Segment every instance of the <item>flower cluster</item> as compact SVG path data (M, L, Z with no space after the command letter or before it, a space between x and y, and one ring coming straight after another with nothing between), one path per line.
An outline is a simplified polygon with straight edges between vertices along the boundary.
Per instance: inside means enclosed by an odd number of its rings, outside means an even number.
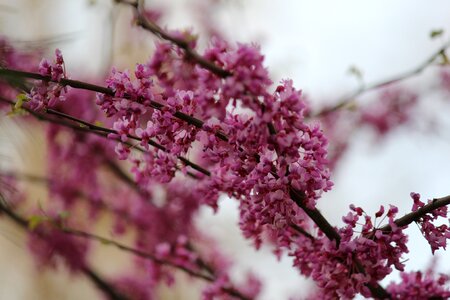
M217 208L215 202L220 191L241 199L241 227L245 235L258 241L262 232L273 227L281 233L301 213L290 199L290 190L301 191L305 196L304 205L313 208L321 193L330 189L332 184L329 178L326 156L327 141L318 126L306 124L303 115L306 106L301 98L301 93L293 88L292 81L287 80L277 87L274 93L267 92L271 83L267 71L262 65L263 57L255 46L239 45L234 49L222 41L216 40L205 52L205 57L233 74L225 78L220 78L184 60L178 51L165 44L158 44L156 52L148 64L137 64L134 81L127 71L121 72L114 70L107 81L108 87L115 91L115 96L98 94L97 102L108 116L116 118L114 129L118 132L109 136L124 142L133 134L139 138L143 147L149 151L140 157L133 156L130 160L134 163L133 171L139 184L148 186L152 182L168 182L175 176L177 157L187 155L194 146L194 141L200 142L202 151L198 159L207 166L212 175L198 186L200 201ZM115 149L121 159L126 159L132 151L120 142ZM189 117L205 119L200 131L197 125L189 121ZM162 146L156 151L151 151L148 144L153 141ZM240 108L246 109L248 114L237 114L233 111ZM223 111L229 104L235 108L231 111Z
M64 101L65 99L64 95L67 91L67 87L64 87L58 83L62 78L66 78L63 58L60 50L56 48L55 53L56 58L52 64L44 58L39 65L39 73L43 76L47 76L48 79L39 81L28 94L30 108L34 110L41 110L55 105L59 101Z
M409 121L414 108L418 102L417 101L417 94L403 88L395 87L385 89L380 93L379 100L373 105L367 107L362 110L360 118L360 123L363 124L368 125L375 129L380 136L384 135L394 128Z
M151 273L151 279L143 285L138 273L114 281L121 293L135 297L145 299L154 296L151 287L161 282L172 283L175 279L172 268L166 266L174 266L194 272L204 272L197 253L191 249L187 236L192 236L192 218L200 205L198 196L187 182L176 179L165 185L161 196L161 188L149 182L145 190L133 191L123 185L111 184L111 177L106 184L101 178L105 175L96 171L108 165L108 160L114 159L114 153L106 146L113 142L91 135L87 136L81 133L70 132L57 125L51 125L48 129L50 165L52 175L49 187L51 196L53 201L61 200L65 208L70 209L82 199L91 211L108 210L114 217L114 235L120 235L132 228L136 236L135 240L136 248L145 253L153 253L158 262L136 260L136 268L147 274ZM47 242L33 239L33 251L39 261L50 263L57 254L66 258L71 266L71 251L61 248L61 253L54 252L45 257ZM80 106L73 107L66 102L59 105L58 109L75 116L91 121L99 117L84 105L89 105L90 101L80 101ZM75 95L79 101L85 94L68 93L68 100ZM242 288L246 294L255 293L256 289ZM96 214L91 214L90 219L92 224L97 221ZM226 287L232 289L232 282L228 281ZM132 285L133 289L125 288L125 283ZM216 283L216 278L212 277L212 285ZM227 294L221 287L220 294ZM223 276L228 276L223 268Z
M377 138L377 142L401 126L406 126L414 120L413 115L417 110L419 102L419 94L398 84L394 84L383 87L380 92L376 94L372 102L366 104L360 103L356 103L353 99L349 99L336 105L322 108L318 113L308 115L308 117L312 117L320 120L321 126L329 141L328 153L329 167L332 171L337 166L343 155L347 153L352 138L361 128L368 129L374 132Z
M368 284L374 285L392 272L392 265L398 270L403 271L404 265L401 259L403 254L409 252L406 246L407 238L402 229L395 225L394 220L398 210L392 205L387 212L388 223L392 228L391 232L386 233L374 227L371 217L365 214L362 208L350 205L351 211L343 219L346 226L338 230L341 237L338 247L332 242L322 236L314 240L305 238L305 237L297 239L296 244L297 248L290 254L294 256L295 264L303 274L313 278L319 289L318 293L322 299L351 299L358 293L370 298L371 294ZM361 226L360 234L355 236L357 224L363 216L364 222ZM375 216L380 217L386 214L383 205Z
M203 290L202 299L237 299L243 297L232 297L238 295L238 293L248 299L255 299L261 293L262 283L252 272L245 274L244 280L239 283L234 288L230 277L229 272L231 266L230 263L221 256L220 252L214 251L213 261L212 265L216 271L218 270L215 280L207 285Z
M169 260L176 265L181 266L187 269L194 269L198 267L196 264L198 257L198 255L189 249L189 245L187 237L183 235L179 235L177 239L173 246L166 242L158 244L155 251L158 259Z
M386 288L390 294L392 299L403 299L407 300L422 299L446 299L450 298L450 291L447 286L450 280L449 276L443 274L436 276L430 272L424 274L419 271L416 272L400 273L401 279L401 283L392 283Z
M440 217L447 218L447 206L443 206L430 212L420 217L416 222L420 227L423 235L430 245L433 255L436 250L440 248L445 249L447 244L447 240L450 239L450 230L448 225L444 224L437 226L432 222L436 220ZM416 193L411 193L411 197L414 201L412 209L413 213L414 212L426 205L420 199L420 194ZM432 202L434 200L429 200L428 203Z
M33 232L29 235L28 246L34 255L38 264L42 267L46 266L57 267L58 259L62 258L62 262L73 272L81 271L87 264L86 258L89 248L89 242L88 240L69 235L65 233L61 230L62 223L66 221L62 220L62 216L50 217L44 217L37 215L30 218L29 225Z

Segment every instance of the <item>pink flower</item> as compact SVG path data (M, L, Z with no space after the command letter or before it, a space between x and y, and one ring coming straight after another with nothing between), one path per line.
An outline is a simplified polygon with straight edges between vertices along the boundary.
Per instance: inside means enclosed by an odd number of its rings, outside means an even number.
M28 246L36 258L39 265L42 266L46 266L57 267L58 259L62 258L64 262L73 273L81 270L86 266L86 257L88 250L88 240L67 234L62 231L54 225L46 223L40 223L29 236Z
M450 237L450 229L448 225L443 224L439 226L434 225L433 221L438 219L440 217L447 218L447 206L443 206L428 213L415 220L420 227L423 235L430 245L433 253L440 248L446 249L447 241ZM411 196L414 202L412 209L413 213L426 205L420 199L420 194L416 193L411 193ZM434 200L429 200L428 203L432 202Z
M45 59L42 60L39 66L39 73L44 76L49 76L52 81L41 80L35 85L27 96L30 100L29 104L31 109L36 110L40 110L52 107L59 101L64 101L65 99L64 93L67 93L67 87L64 87L57 82L66 77L63 58L60 50L56 48L55 53L56 58L53 64Z
M417 272L410 272L408 273L404 272L400 274L401 278L401 283L391 283L387 288L393 299L403 299L407 300L420 299L448 299L450 296L450 291L448 287L449 277L446 275L441 274L437 276L431 272L424 274L419 271Z

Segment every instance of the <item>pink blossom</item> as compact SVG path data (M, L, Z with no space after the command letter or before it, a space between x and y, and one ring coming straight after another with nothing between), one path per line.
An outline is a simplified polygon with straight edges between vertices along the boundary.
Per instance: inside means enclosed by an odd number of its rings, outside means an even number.
M49 76L52 81L41 80L35 85L27 96L30 100L29 104L31 109L36 110L40 110L55 106L58 101L64 101L65 97L64 95L67 91L67 87L64 87L58 83L61 79L66 78L64 62L60 49L55 49L55 55L56 57L54 63L51 63L45 59L42 60L39 66L39 73L44 76Z
M359 123L368 125L374 128L379 135L383 135L396 127L409 121L413 111L417 103L417 95L407 90L399 88L387 88L380 93L380 101L377 101L375 104L363 109Z
M37 259L37 263L41 266L46 266L57 267L58 258L63 258L63 261L72 272L76 272L82 270L86 265L86 257L89 247L88 240L69 235L54 226L43 221L43 223L39 224L29 236L28 246Z
M420 227L423 235L430 245L433 253L440 248L446 249L447 241L450 237L450 229L448 225L444 224L437 226L433 224L433 221L438 219L440 217L447 218L447 206L443 206L428 213L415 220ZM411 197L414 202L412 209L413 213L426 205L420 199L420 194L416 193L411 193ZM429 200L428 203L432 202L434 200Z
M424 274L419 271L415 272L404 272L400 274L401 278L401 283L392 283L386 288L391 295L392 299L407 299L405 300L414 299L446 299L450 297L450 291L448 287L449 277L446 275L441 274L437 276L431 273Z

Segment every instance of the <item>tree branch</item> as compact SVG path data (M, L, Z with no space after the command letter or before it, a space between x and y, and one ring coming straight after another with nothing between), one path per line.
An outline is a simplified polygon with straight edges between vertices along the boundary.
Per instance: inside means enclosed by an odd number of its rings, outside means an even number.
M170 34L164 30L159 26L155 23L147 19L144 14L144 5L143 1L135 1L119 0L115 0L116 3L120 3L124 4L129 5L135 9L135 13L137 22L137 25L150 32L159 38L167 41L175 45L184 51L187 58L193 61L197 64L203 68L208 70L218 76L224 78L232 75L232 73L226 70L221 68L212 62L208 60L203 57L197 52L189 46L189 42L183 39Z
M84 266L81 271L82 271L98 288L107 295L113 300L129 300L129 298L122 295L109 283L105 280L100 277L97 273L87 266ZM2 212L14 222L26 231L30 231L27 220L13 211L11 208L9 208L6 201L0 193L0 212ZM39 235L40 238L45 239L42 235Z
M405 215L393 222L399 227L403 227L417 221L426 214L431 212L437 209L450 204L450 195L442 198L436 198L416 211ZM379 228L374 231L379 230L384 233L388 233L392 230L391 226L388 224Z
M52 109L46 109L47 113L76 122L85 126L92 130L115 134L119 133L115 130L99 126L85 121ZM186 165L189 166L205 175L210 176L210 172L204 168L185 158L181 156L177 156L178 159ZM154 147L167 153L170 153L168 149L160 144L152 140L148 140L148 144ZM142 139L136 136L128 134L127 135L128 138L138 141L142 141Z
M152 254L125 245L116 241L102 237L98 235L67 227L61 227L54 224L55 228L67 234L94 241L101 242L102 244L114 246L120 250L124 251L145 259L151 260L159 264L169 266L180 270L194 277L210 282L214 282L216 278L198 271L192 270L186 267L170 261L168 260L161 259ZM81 269L97 286L110 296L115 295L118 297L110 297L114 300L123 300L128 299L128 298L118 296L120 295L112 286L102 279L88 267ZM8 217L27 231L30 231L27 220L16 213L6 205L6 201L0 201L0 211L5 213ZM224 287L223 291L242 300L251 300L251 299L232 287ZM199 266L203 265L207 266L207 264L200 260L201 264ZM205 270L210 273L210 268ZM45 239L42 235L41 238Z
M108 295L111 300L133 300L121 294L116 291L116 290L112 289L110 284L108 283L95 272L91 269L86 267L83 267L81 271L102 291L107 295Z
M53 109L46 109L47 114L56 116L65 119L72 121L85 127L78 126L65 122L56 122L54 119L46 118L44 114L38 113L30 109L22 108L40 120L44 120L77 130L77 131L90 132L106 138L108 138L108 134L119 134L115 130L96 125L83 120L64 113L58 111ZM191 167L201 173L207 176L212 175L209 171L197 164L181 156L176 157L184 164ZM163 146L153 140L149 140L148 144L152 146L165 152L169 153L169 151ZM114 139L133 148L137 149L141 152L146 152L145 150L132 144L128 142L123 142L119 139ZM0 101L14 105L16 102L0 97ZM128 138L138 141L142 141L142 139L138 137L131 135L127 135ZM188 175L194 178L198 177L194 174L188 171Z
M329 239L336 241L336 245L338 248L341 237L336 230L328 221L317 208L311 209L304 205L305 194L301 191L296 190L290 186L289 189L290 189L289 193L291 198L312 220L325 234ZM74 121L94 130L118 134L115 130L101 127L62 113L51 109L47 109L47 113L53 114ZM173 116L199 128L202 128L203 121L192 117L177 111ZM40 77L44 80L51 81L51 78L47 76L43 76L39 74L5 69L0 69L0 76L2 75L2 71L7 72L5 74L13 74L19 76L35 76L30 78ZM207 170L187 160L187 159L178 157L181 161L207 176L211 176L211 173ZM389 298L387 292L383 290L380 286L377 288L369 286L374 296L381 298ZM228 141L228 137L224 134L220 132L216 132L217 137L224 141ZM156 109L162 109L165 105L152 101L152 107ZM105 88L88 84L88 87L100 90ZM128 135L129 138L140 141L141 139L132 135ZM158 144L156 147L164 151L167 151L164 147ZM71 86L72 82L66 78L64 82ZM109 93L115 94L111 89L107 89ZM78 85L76 86L80 86L80 82L76 81Z
M115 97L115 91L109 88L80 81L63 78L58 81L52 80L50 76L45 76L38 73L28 72L4 68L0 68L0 77L9 78L13 77L17 77L26 78L58 83L63 86L69 86L73 88L87 90L100 93L114 97ZM191 116L177 110L173 115L173 116L197 128L202 129L204 122L201 120ZM151 107L161 111L165 106L165 105L155 101L151 100L149 102ZM226 142L228 141L228 137L223 133L218 131L214 134L220 139ZM130 97L125 96L124 99L129 99Z
M339 234L336 230L321 213L317 208L311 209L305 206L303 202L305 198L304 193L296 190L291 187L290 190L290 196L293 201L309 216L322 232L327 236L329 240L336 242L336 246L338 249L340 242L341 238ZM372 296L378 299L389 299L391 298L389 294L380 284L376 283L377 284L365 284L371 292ZM352 257L355 264L359 273L365 274L365 271L358 258Z
M429 57L423 62L416 67L404 73L391 78L392 79L385 80L367 85L363 85L362 87L343 99L339 100L337 104L333 105L332 107L326 108L312 115L316 118L321 117L337 110L344 107L350 103L355 100L355 98L369 91L377 89L388 85L394 83L407 79L422 72L429 66L439 57L445 55L445 50L450 47L450 40L437 50Z

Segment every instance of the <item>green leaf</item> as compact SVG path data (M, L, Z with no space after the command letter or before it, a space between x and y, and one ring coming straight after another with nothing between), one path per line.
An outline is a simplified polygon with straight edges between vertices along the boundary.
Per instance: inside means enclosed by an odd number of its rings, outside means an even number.
M29 101L29 99L27 95L22 93L16 96L16 101L12 109L7 115L10 116L24 115L28 114L28 112L22 108L23 103Z
M17 108L21 108L21 107L23 104L23 102L26 102L30 100L28 96L26 94L22 93L21 93L16 96L17 101L16 104Z
M28 222L28 227L30 230L34 230L35 229L42 223L48 220L48 218L44 216L36 215L32 215L34 216L29 217Z
M436 30L432 30L430 33L430 38L434 39L435 38L439 37L443 35L444 31L443 29L434 29Z
M353 65L349 67L348 72L350 75L355 76L358 80L362 80L363 78L363 74L361 70L357 67Z

